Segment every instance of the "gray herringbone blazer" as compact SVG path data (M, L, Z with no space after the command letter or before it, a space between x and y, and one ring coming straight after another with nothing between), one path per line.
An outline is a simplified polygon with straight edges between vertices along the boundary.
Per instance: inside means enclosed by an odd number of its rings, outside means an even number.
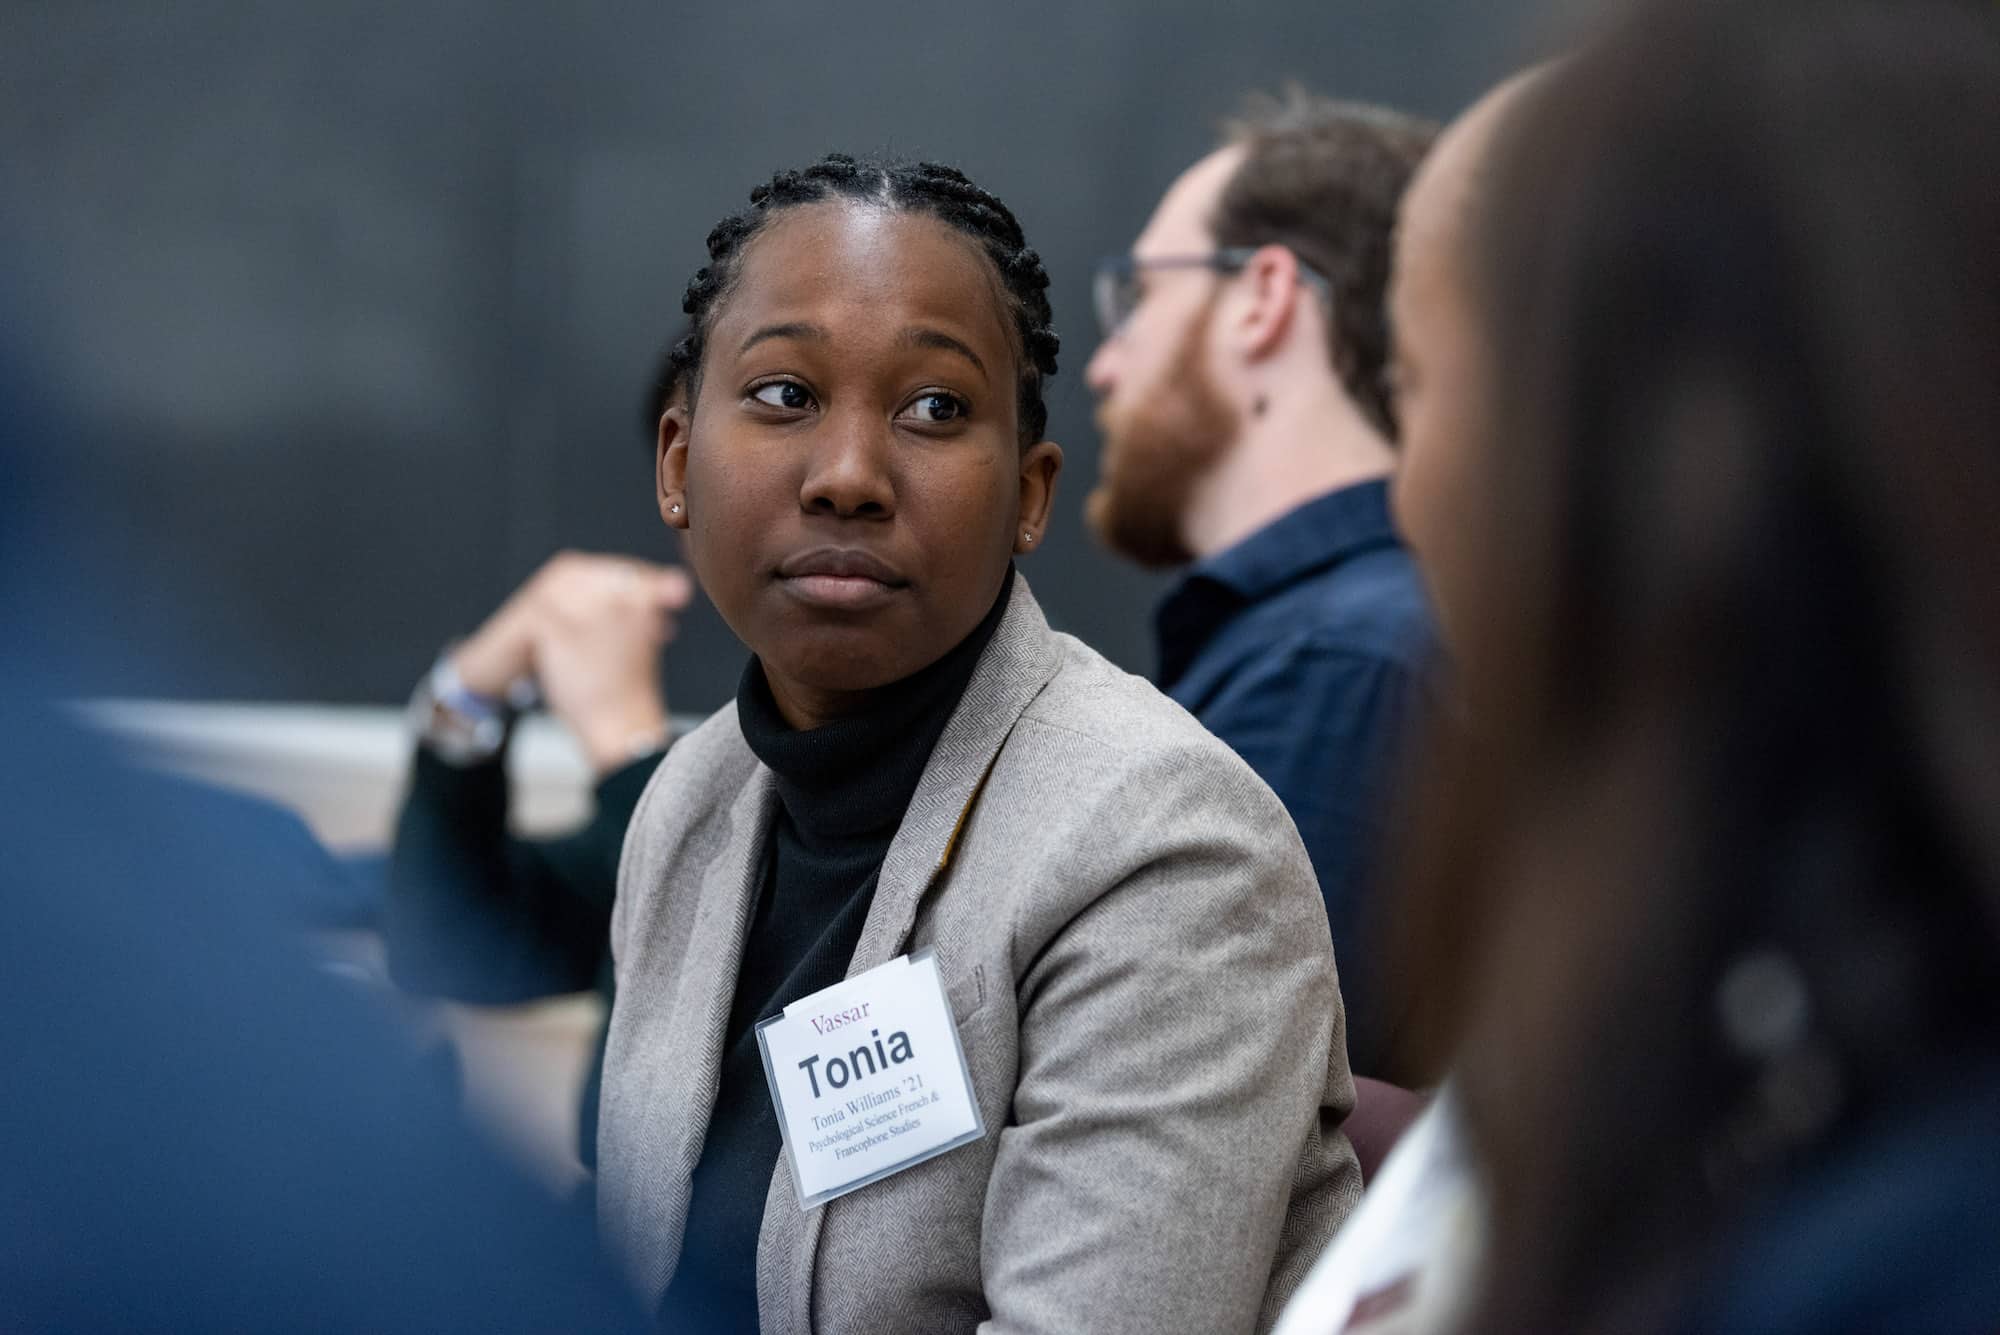
M757 1288L764 1332L1227 1332L1266 1328L1359 1194L1359 1168L1340 1126L1354 1099L1326 917L1303 848L1280 802L1243 762L1155 689L1049 626L1022 579L930 761L888 852L850 973L929 944L937 951L987 1129L985 1138L802 1214L782 1155L775 1166L757 1253ZM680 1253L694 1169L714 1102L726 1019L775 810L773 779L750 752L729 706L671 749L635 814L624 849L612 935L618 975L601 1110L598 1199L603 1230L650 1306L665 1292Z

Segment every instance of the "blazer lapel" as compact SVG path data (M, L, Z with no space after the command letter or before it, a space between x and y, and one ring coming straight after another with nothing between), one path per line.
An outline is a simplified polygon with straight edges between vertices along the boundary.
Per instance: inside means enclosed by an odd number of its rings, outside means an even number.
M886 854L863 931L846 975L852 977L889 961L904 949L925 893L945 867L959 831L1007 737L1032 700L1055 673L1060 649L1024 579L1017 571L1009 605L928 762L902 823ZM769 1190L758 1259L761 1328L768 1332L810 1332L812 1273L826 1216L840 1201L801 1213L788 1161L781 1155Z
M887 852L861 938L847 973L850 977L893 959L906 943L923 896L944 866L961 824L1006 739L1028 705L1053 674L1059 656L1053 636L1023 577L1016 576L1009 606L930 757L902 823Z
M647 1120L661 1132L646 1142L652 1153L635 1165L634 1180L651 1184L657 1203L645 1213L660 1221L662 1236L638 1240L631 1259L646 1269L639 1288L656 1306L677 1268L687 1220L692 1173L700 1156L717 1095L725 1034L749 920L764 871L766 843L775 817L776 789L771 773L759 764L730 808L723 848L704 869L681 974L664 1025L646 1035L648 1076Z

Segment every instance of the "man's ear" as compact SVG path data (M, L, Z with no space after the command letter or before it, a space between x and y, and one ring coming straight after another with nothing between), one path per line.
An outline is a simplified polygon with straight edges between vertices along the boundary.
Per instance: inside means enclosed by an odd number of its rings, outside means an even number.
M1052 510L1057 481L1063 462L1063 450L1052 440L1042 440L1022 452L1020 464L1020 489L1019 528L1013 538L1013 550L1018 555L1036 550L1044 541Z
M1298 259L1288 247L1272 244L1259 247L1246 263L1239 278L1246 298L1235 322L1235 332L1246 358L1255 361L1269 357L1278 349L1301 314L1299 307L1303 292Z
M677 402L662 414L656 445L656 497L662 518L670 528L684 530L688 527L689 517L685 485L688 436L691 423L688 409L684 403Z

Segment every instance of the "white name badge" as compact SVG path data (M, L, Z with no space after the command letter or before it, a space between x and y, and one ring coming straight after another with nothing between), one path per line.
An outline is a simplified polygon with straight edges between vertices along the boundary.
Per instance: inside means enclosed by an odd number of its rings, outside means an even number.
M899 958L799 1000L757 1026L756 1032L801 1208L806 1210L982 1137L984 1130L935 955L927 949Z

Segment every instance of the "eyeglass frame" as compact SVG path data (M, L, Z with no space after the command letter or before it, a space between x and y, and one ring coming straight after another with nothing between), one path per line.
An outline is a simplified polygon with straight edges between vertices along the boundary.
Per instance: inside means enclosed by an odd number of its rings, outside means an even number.
M1120 314L1114 308L1124 299L1118 285L1127 284L1146 271L1200 268L1223 274L1239 273L1263 247L1223 247L1204 255L1177 255L1142 257L1128 254L1107 256L1096 265L1092 281L1093 306L1102 339L1115 337L1139 306L1139 299L1132 299ZM1300 282L1316 291L1331 308L1333 287L1329 279L1293 252Z

